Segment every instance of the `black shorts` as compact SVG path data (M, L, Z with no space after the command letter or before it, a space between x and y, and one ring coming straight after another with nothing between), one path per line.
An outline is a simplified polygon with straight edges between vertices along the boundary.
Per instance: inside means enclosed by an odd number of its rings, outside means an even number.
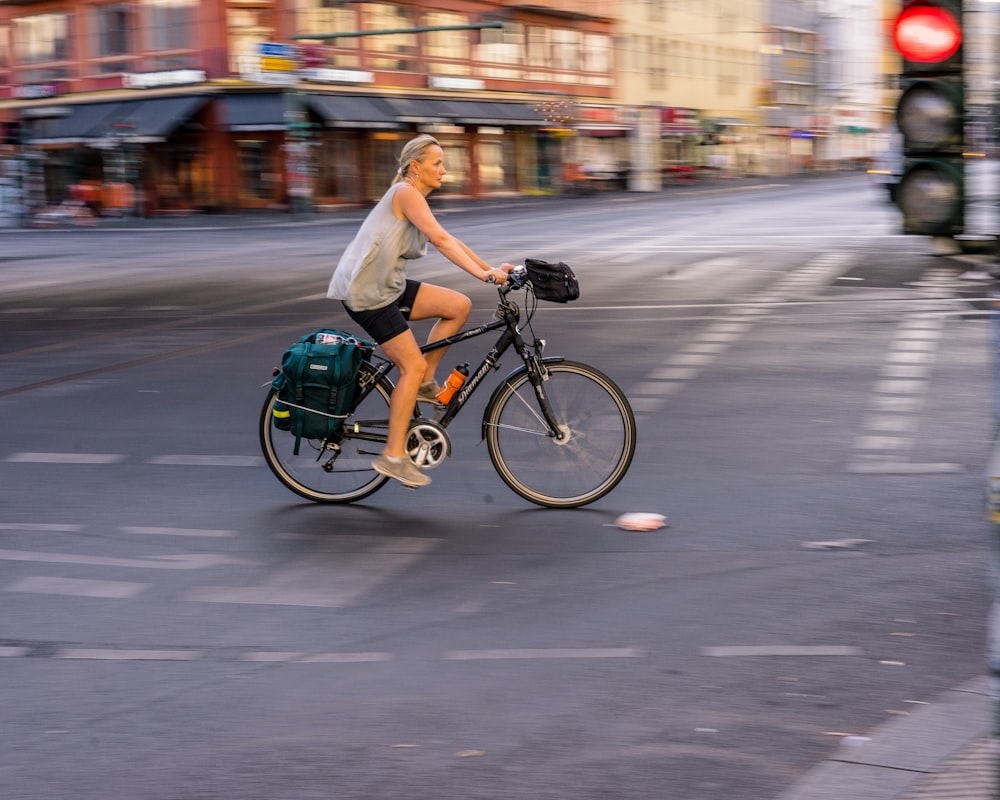
M408 322L411 310L421 285L419 281L407 279L403 292L396 301L379 309L360 311L354 311L344 304L345 309L352 320L362 327L366 334L378 344L382 344L409 329Z

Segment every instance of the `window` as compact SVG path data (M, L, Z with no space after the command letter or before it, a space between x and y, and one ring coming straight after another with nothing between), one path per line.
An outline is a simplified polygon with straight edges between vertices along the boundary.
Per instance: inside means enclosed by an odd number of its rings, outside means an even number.
M418 51L417 35L412 33L400 33L368 37L370 43L366 46L372 53L369 64L371 68L383 70L408 71L415 69L415 61ZM364 18L364 30L390 30L417 27L415 12L411 9L379 3L365 3L362 7Z
M254 73L258 66L259 43L274 40L274 31L271 21L271 9L234 8L230 7L226 9L228 34L229 68L232 74L244 75Z
M197 14L199 6L198 0L142 0L144 15L144 26L147 38L146 49L157 50L191 49L198 47L198 37Z
M0 25L0 70L5 70L10 68L10 45L9 40L10 30L8 26Z
M123 4L110 4L93 7L91 11L93 36L91 40L92 55L100 59L99 68L100 72L128 72L131 67L131 61L113 58L131 53L133 49L131 45L135 25L130 7Z
M435 59L428 66L428 71L437 74L469 74L469 39L467 30L430 31L426 34L425 53L429 59ZM425 15L423 26L443 27L469 24L466 15L444 12L430 12Z
M69 55L69 15L64 13L50 13L25 17L13 20L14 43L14 53L17 63L27 65L68 59Z
M298 0L296 26L298 34L323 34L358 31L360 27L356 8L350 5L346 5L340 0ZM337 38L329 40L320 40L326 55L325 67L356 68L360 66L358 38Z
M524 59L525 34L523 25L516 23L509 23L502 29L483 29L480 33L480 42L476 56L478 61L487 65L511 65L506 67L485 66L480 68L481 74L485 77L516 79L521 77L520 69L512 68L522 63Z
M274 199L279 178L274 146L267 141L259 140L239 140L237 144L239 156L241 195L260 199Z
M555 29L550 31L550 36L552 60L552 66L559 69L576 71L580 69L579 57L580 53L580 35L576 30L562 29Z
M612 71L611 56L611 41L609 36L598 34L585 34L583 41L583 59L582 70L589 72L608 74Z

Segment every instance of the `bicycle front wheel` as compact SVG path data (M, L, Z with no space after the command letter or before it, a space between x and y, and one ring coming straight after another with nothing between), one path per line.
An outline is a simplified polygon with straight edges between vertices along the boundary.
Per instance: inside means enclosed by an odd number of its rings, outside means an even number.
M624 393L610 378L588 365L569 361L546 364L547 376L542 387L563 434L562 438L553 437L543 416L527 370L518 371L503 383L485 413L485 435L491 460L501 478L515 493L536 504L549 507L579 507L597 500L612 490L624 477L632 461L636 443L636 427L634 415Z
M272 389L265 402L260 417L260 440L265 461L278 480L296 494L317 503L347 503L367 497L385 484L389 479L371 469L372 458L383 448L387 431L388 409L393 384L382 377L346 420L343 431L327 441L302 438L299 444L299 454L295 454L295 435L279 429L273 423L273 408L276 398ZM362 370L371 369L363 365Z

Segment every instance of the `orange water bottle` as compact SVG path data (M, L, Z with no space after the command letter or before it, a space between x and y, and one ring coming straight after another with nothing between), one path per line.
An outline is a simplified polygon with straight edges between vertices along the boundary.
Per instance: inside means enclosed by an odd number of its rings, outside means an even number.
M469 374L469 366L467 363L457 366L449 376L441 390L437 393L436 398L441 405L446 405L450 402L454 395L463 385Z

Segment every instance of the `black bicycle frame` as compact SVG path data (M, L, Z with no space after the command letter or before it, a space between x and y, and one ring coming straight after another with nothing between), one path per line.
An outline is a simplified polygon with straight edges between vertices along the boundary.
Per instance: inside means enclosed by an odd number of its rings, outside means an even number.
M502 317L442 339L420 346L421 353L425 353L453 345L495 330L505 329L503 334L490 349L481 363L469 376L453 397L436 423L445 429L489 373L498 367L500 357L513 345L516 351L524 360L525 343L517 328L519 317L517 310L503 300L499 306ZM388 375L394 365L389 361L375 371L371 384L358 399L358 403L370 392L380 377ZM542 405L543 414L557 436L558 429L553 420L551 412L543 395L539 393L539 400Z

